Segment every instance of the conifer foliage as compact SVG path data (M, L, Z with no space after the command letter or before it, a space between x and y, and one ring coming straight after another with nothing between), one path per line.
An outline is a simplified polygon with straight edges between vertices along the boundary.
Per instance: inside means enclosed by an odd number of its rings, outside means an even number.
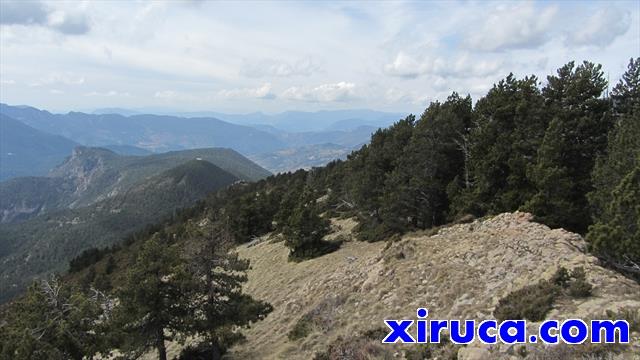
M598 158L592 175L594 189L589 195L594 223L590 228L587 237L593 251L621 270L633 274L640 279L640 58L631 59L627 70L613 90L612 95L613 102L614 126L608 137L607 152Z
M319 256L335 250L338 245L322 239L329 231L329 221L321 217L319 213L316 201L310 192L305 191L300 198L297 206L295 207L283 232L285 239L285 245L290 249L289 260L299 261Z
M165 342L186 333L188 329L188 318L192 315L191 302L191 295L194 289L194 280L188 272L186 263L181 256L177 247L168 240L166 234L159 233L155 235L143 245L132 268L128 271L125 283L118 295L121 305L117 307L114 317L114 331L121 331L122 342L120 348L138 355L152 348L156 348L159 360L167 360Z

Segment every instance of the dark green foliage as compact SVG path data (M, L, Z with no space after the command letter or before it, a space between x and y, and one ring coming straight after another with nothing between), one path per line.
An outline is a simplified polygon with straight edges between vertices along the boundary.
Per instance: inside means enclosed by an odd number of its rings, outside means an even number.
M249 261L239 259L237 253L232 252L233 243L232 237L227 228L218 223L211 226L209 232L206 236L197 239L195 253L189 257L189 270L194 287L196 296L191 298L192 317L187 332L197 337L201 344L190 353L193 355L199 353L210 353L211 358L217 358L226 352L229 347L244 338L237 328L247 326L266 317L273 309L269 303L255 300L242 292L242 284L247 281L246 272L249 268ZM184 359L189 353L183 353Z
M97 322L105 316L100 297L90 297L86 294L61 282L56 278L32 284L24 296L4 312L3 317L6 322L0 326L0 359L81 359L106 350L103 333Z
M533 285L526 286L509 294L500 300L493 313L493 314L498 321L524 319L531 321L541 321L545 319L546 315L552 308L554 302L558 295L559 289L556 285L546 281L542 281Z
M121 304L116 308L113 327L115 332L120 334L120 348L125 351L138 354L152 348L157 350L159 359L166 360L165 340L170 340L188 329L188 318L192 312L190 295L194 292L194 280L188 273L186 263L175 246L161 234L157 234L144 244L133 267L128 270L125 286L117 293Z
M640 58L630 61L629 68L612 92L616 121L615 126L608 137L607 154L597 159L592 176L594 189L589 195L595 224L590 228L587 237L591 250L608 263L630 275L640 278L640 274L633 270L640 262L640 201L638 172L640 168Z
M383 221L393 232L401 233L407 230L430 228L445 223L448 219L450 201L447 195L447 187L451 184L463 187L468 186L468 153L468 132L471 125L472 107L471 97L461 97L454 92L444 103L435 102L430 105L415 124L412 136L399 161L398 167L391 173L386 182L387 190L383 199Z
M557 76L548 76L548 85L542 90L546 105L552 118L538 152L537 162L530 170L530 176L537 188L537 193L524 207L534 213L539 220L552 227L563 227L573 231L584 233L590 223L591 216L586 195L593 189L591 175L596 157L605 151L607 134L612 125L612 118L609 114L609 101L600 98L607 84L600 66L586 62L576 67L572 61L558 70Z
M455 345L450 342L444 340L439 343L422 344L410 347L404 354L406 360L423 360L430 359L453 360L458 359L457 353L459 349L460 345Z
M591 296L592 285L587 282L586 277L586 273L582 267L575 268L570 273L565 267L560 267L549 281L542 280L535 284L529 285L510 293L500 300L493 313L498 321L525 319L531 321L542 321L553 307L555 301L561 296L566 296L574 298L581 298Z
M320 256L336 250L340 245L322 239L329 231L329 221L321 217L318 212L318 206L313 195L309 193L304 193L300 199L298 204L290 217L287 225L283 232L285 239L285 244L290 250L289 259L295 261L300 261Z
M72 259L69 263L69 272L72 273L77 272L97 262L103 258L106 254L113 251L111 248L100 249L94 248L89 249L85 250L76 257Z
M460 189L450 188L450 194L455 197L456 208L452 211L457 214L470 213L477 215L491 214L516 210L535 193L535 187L527 176L527 166L536 159L537 151L547 128L548 120L544 112L544 99L538 87L538 79L533 76L518 80L511 74L506 78L495 85L484 98L478 100L473 114L475 125L470 131L466 145L469 161L466 185Z
M9 246L13 255L0 264L0 273L5 274L0 279L0 301L6 301L24 286L13 287L14 282L21 285L24 280L53 271L65 271L65 266L74 256L80 255L69 263L71 272L75 272L98 260L112 250L104 249L120 241L128 235L144 228L147 224L161 221L179 213L177 209L191 205L213 191L226 187L237 180L233 175L206 161L192 160L148 179L145 183L134 186L125 192L87 207L65 210L35 218L18 224L9 224L0 226L0 238L4 239L1 246ZM33 260L28 263L21 261L28 254L33 254ZM101 250L89 250L82 255L82 251L92 247Z
M581 298L588 297L592 295L592 285L586 281L586 273L582 267L578 267L573 270L569 278L571 278L566 286L566 294L571 297L576 298Z
M624 177L634 168L640 165L640 113L633 114L620 114L613 129L610 133L608 139L607 153L597 159L592 175L594 190L588 195L592 210L594 221L609 220L606 208L611 203L614 189L618 186Z
M310 334L314 327L313 323L311 319L308 315L303 315L296 323L294 326L289 332L287 336L290 341L296 341L305 338L309 334Z
M602 256L620 265L640 264L640 164L624 177L618 186L612 192L612 201L605 210L601 220L591 227L587 238L593 251Z
M618 84L613 88L611 96L614 103L614 109L616 114L630 114L637 111L640 106L640 57L630 59L627 70L623 75Z

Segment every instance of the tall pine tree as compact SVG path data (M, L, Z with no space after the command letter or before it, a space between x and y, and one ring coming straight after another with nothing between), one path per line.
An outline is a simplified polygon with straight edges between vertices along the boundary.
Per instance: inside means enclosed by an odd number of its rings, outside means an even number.
M246 272L249 268L249 261L239 259L237 253L233 252L234 241L226 225L213 222L209 229L209 234L196 240L194 245L197 249L193 255L189 256L189 270L195 285L195 295L191 300L190 306L194 309L190 321L188 333L195 336L200 344L194 348L187 349L183 353L197 354L203 358L215 360L220 358L232 344L244 339L238 328L262 319L273 309L270 304L255 300L248 295L242 293L242 284L247 281Z
M144 243L137 256L136 261L128 272L125 284L119 292L118 296L120 304L115 310L113 326L115 332L121 332L121 340L120 349L135 354L140 354L152 348L156 349L160 360L167 360L165 342L180 336L189 330L189 320L192 313L191 301L195 287L194 281L187 270L187 265L176 245L169 240L167 235L162 232L154 235Z
M559 69L556 76L548 76L548 83L543 89L546 108L552 118L539 150L536 164L530 168L529 175L537 190L535 195L524 207L535 214L540 221L552 227L563 227L570 230L585 233L591 218L586 195L592 190L591 173L596 157L606 149L607 134L612 124L609 101L600 97L607 85L600 66L586 61L578 66L571 62Z
M548 122L543 111L543 98L537 86L539 80L534 76L518 79L511 73L507 78L494 85L487 95L478 101L474 110L474 126L470 132L467 145L469 150L469 172L467 184L463 189L450 187L450 193L455 204L453 212L458 214L467 213L478 215L516 210L534 194L535 188L527 176L526 171L528 165L535 160L537 151L545 132Z
M611 93L614 102L615 126L609 135L606 155L599 157L592 174L594 191L588 194L595 224L589 230L587 237L592 251L609 261L624 265L631 262L640 265L640 234L638 230L640 220L638 190L638 169L640 169L640 58L630 61L628 69Z

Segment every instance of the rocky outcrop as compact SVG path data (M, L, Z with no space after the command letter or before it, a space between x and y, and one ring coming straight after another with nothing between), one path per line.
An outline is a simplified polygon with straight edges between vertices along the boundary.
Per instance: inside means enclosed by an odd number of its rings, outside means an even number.
M16 178L0 183L0 194L2 198L0 205L0 222L5 223L29 219L44 213L63 209L89 205L105 198L105 188L110 190L107 196L114 196L118 193L117 189L118 175L107 163L117 158L116 154L108 150L96 148L76 147L70 156L60 165L52 170L47 177L36 177Z
M248 342L234 349L232 358L309 359L341 338L352 338L367 331L383 327L383 319L415 319L416 307L428 307L430 319L489 319L499 300L512 291L551 277L560 266L570 269L582 267L586 270L588 282L593 285L593 295L583 299L564 299L556 303L548 318L561 319L573 318L592 319L602 317L607 310L640 309L640 285L612 271L599 266L597 259L585 252L586 243L579 235L533 222L530 214L517 212L503 214L484 220L444 228L432 236L420 233L409 234L392 243L376 243L348 242L338 251L313 260L296 263L287 262L287 250L281 242L263 241L251 247L240 247L241 256L250 259L252 268L245 290L254 297L268 301L274 306L274 311L265 320L255 324L245 332ZM534 358L544 358L545 351L561 352L562 348L546 349L541 345L527 345L526 350L503 346L489 346L476 343L456 350L460 359L483 359L518 358L525 353ZM290 341L286 335L304 315L314 320L311 333L299 341ZM383 346L377 339L369 345L390 356L401 358L408 346ZM632 359L640 353L640 335L634 332L632 344L620 357ZM560 358L572 358L565 354Z

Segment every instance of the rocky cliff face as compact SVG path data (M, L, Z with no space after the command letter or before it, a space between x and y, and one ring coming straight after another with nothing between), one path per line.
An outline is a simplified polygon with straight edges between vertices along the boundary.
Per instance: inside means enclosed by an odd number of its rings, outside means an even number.
M250 259L252 268L246 290L251 296L268 301L274 306L274 312L245 332L248 342L234 349L233 358L308 359L332 345L347 357L331 357L343 359L403 358L412 345L396 346L382 345L379 340L358 340L357 351L337 347L342 339L356 339L358 334L384 327L383 319L415 319L416 307L428 307L430 319L490 319L499 300L511 292L544 279L549 279L560 266L570 269L583 267L593 288L593 296L581 299L564 299L556 303L547 318L554 319L580 318L585 319L602 318L607 310L615 312L626 309L637 314L640 308L640 285L612 271L599 266L596 258L585 253L586 243L579 235L532 222L530 213L505 213L486 220L444 228L434 235L417 233L409 234L393 243L376 243L348 242L337 252L315 259L298 263L287 262L287 250L282 243L267 239L257 245L240 247L241 256ZM579 358L578 350L559 347L546 348L542 345L526 345L526 349L503 345L491 347L478 342L469 346L450 349L460 359L515 359L524 356L534 359ZM640 355L640 333L632 334L632 344L616 357L636 360ZM288 340L287 335L304 316L311 330L309 334L296 341Z
M107 159L117 158L116 154L108 150L96 148L76 147L73 151L71 156L62 164L51 171L48 177L62 178L74 184L74 194L80 194L87 190L92 182L106 173L107 169L105 165Z
M15 178L0 184L0 192L3 200L0 206L1 223L11 222L30 218L46 212L88 205L107 197L117 195L118 173L108 166L107 162L117 158L116 154L108 150L82 147L76 147L70 156L60 165L52 170L47 177ZM111 188L110 192L104 191Z

